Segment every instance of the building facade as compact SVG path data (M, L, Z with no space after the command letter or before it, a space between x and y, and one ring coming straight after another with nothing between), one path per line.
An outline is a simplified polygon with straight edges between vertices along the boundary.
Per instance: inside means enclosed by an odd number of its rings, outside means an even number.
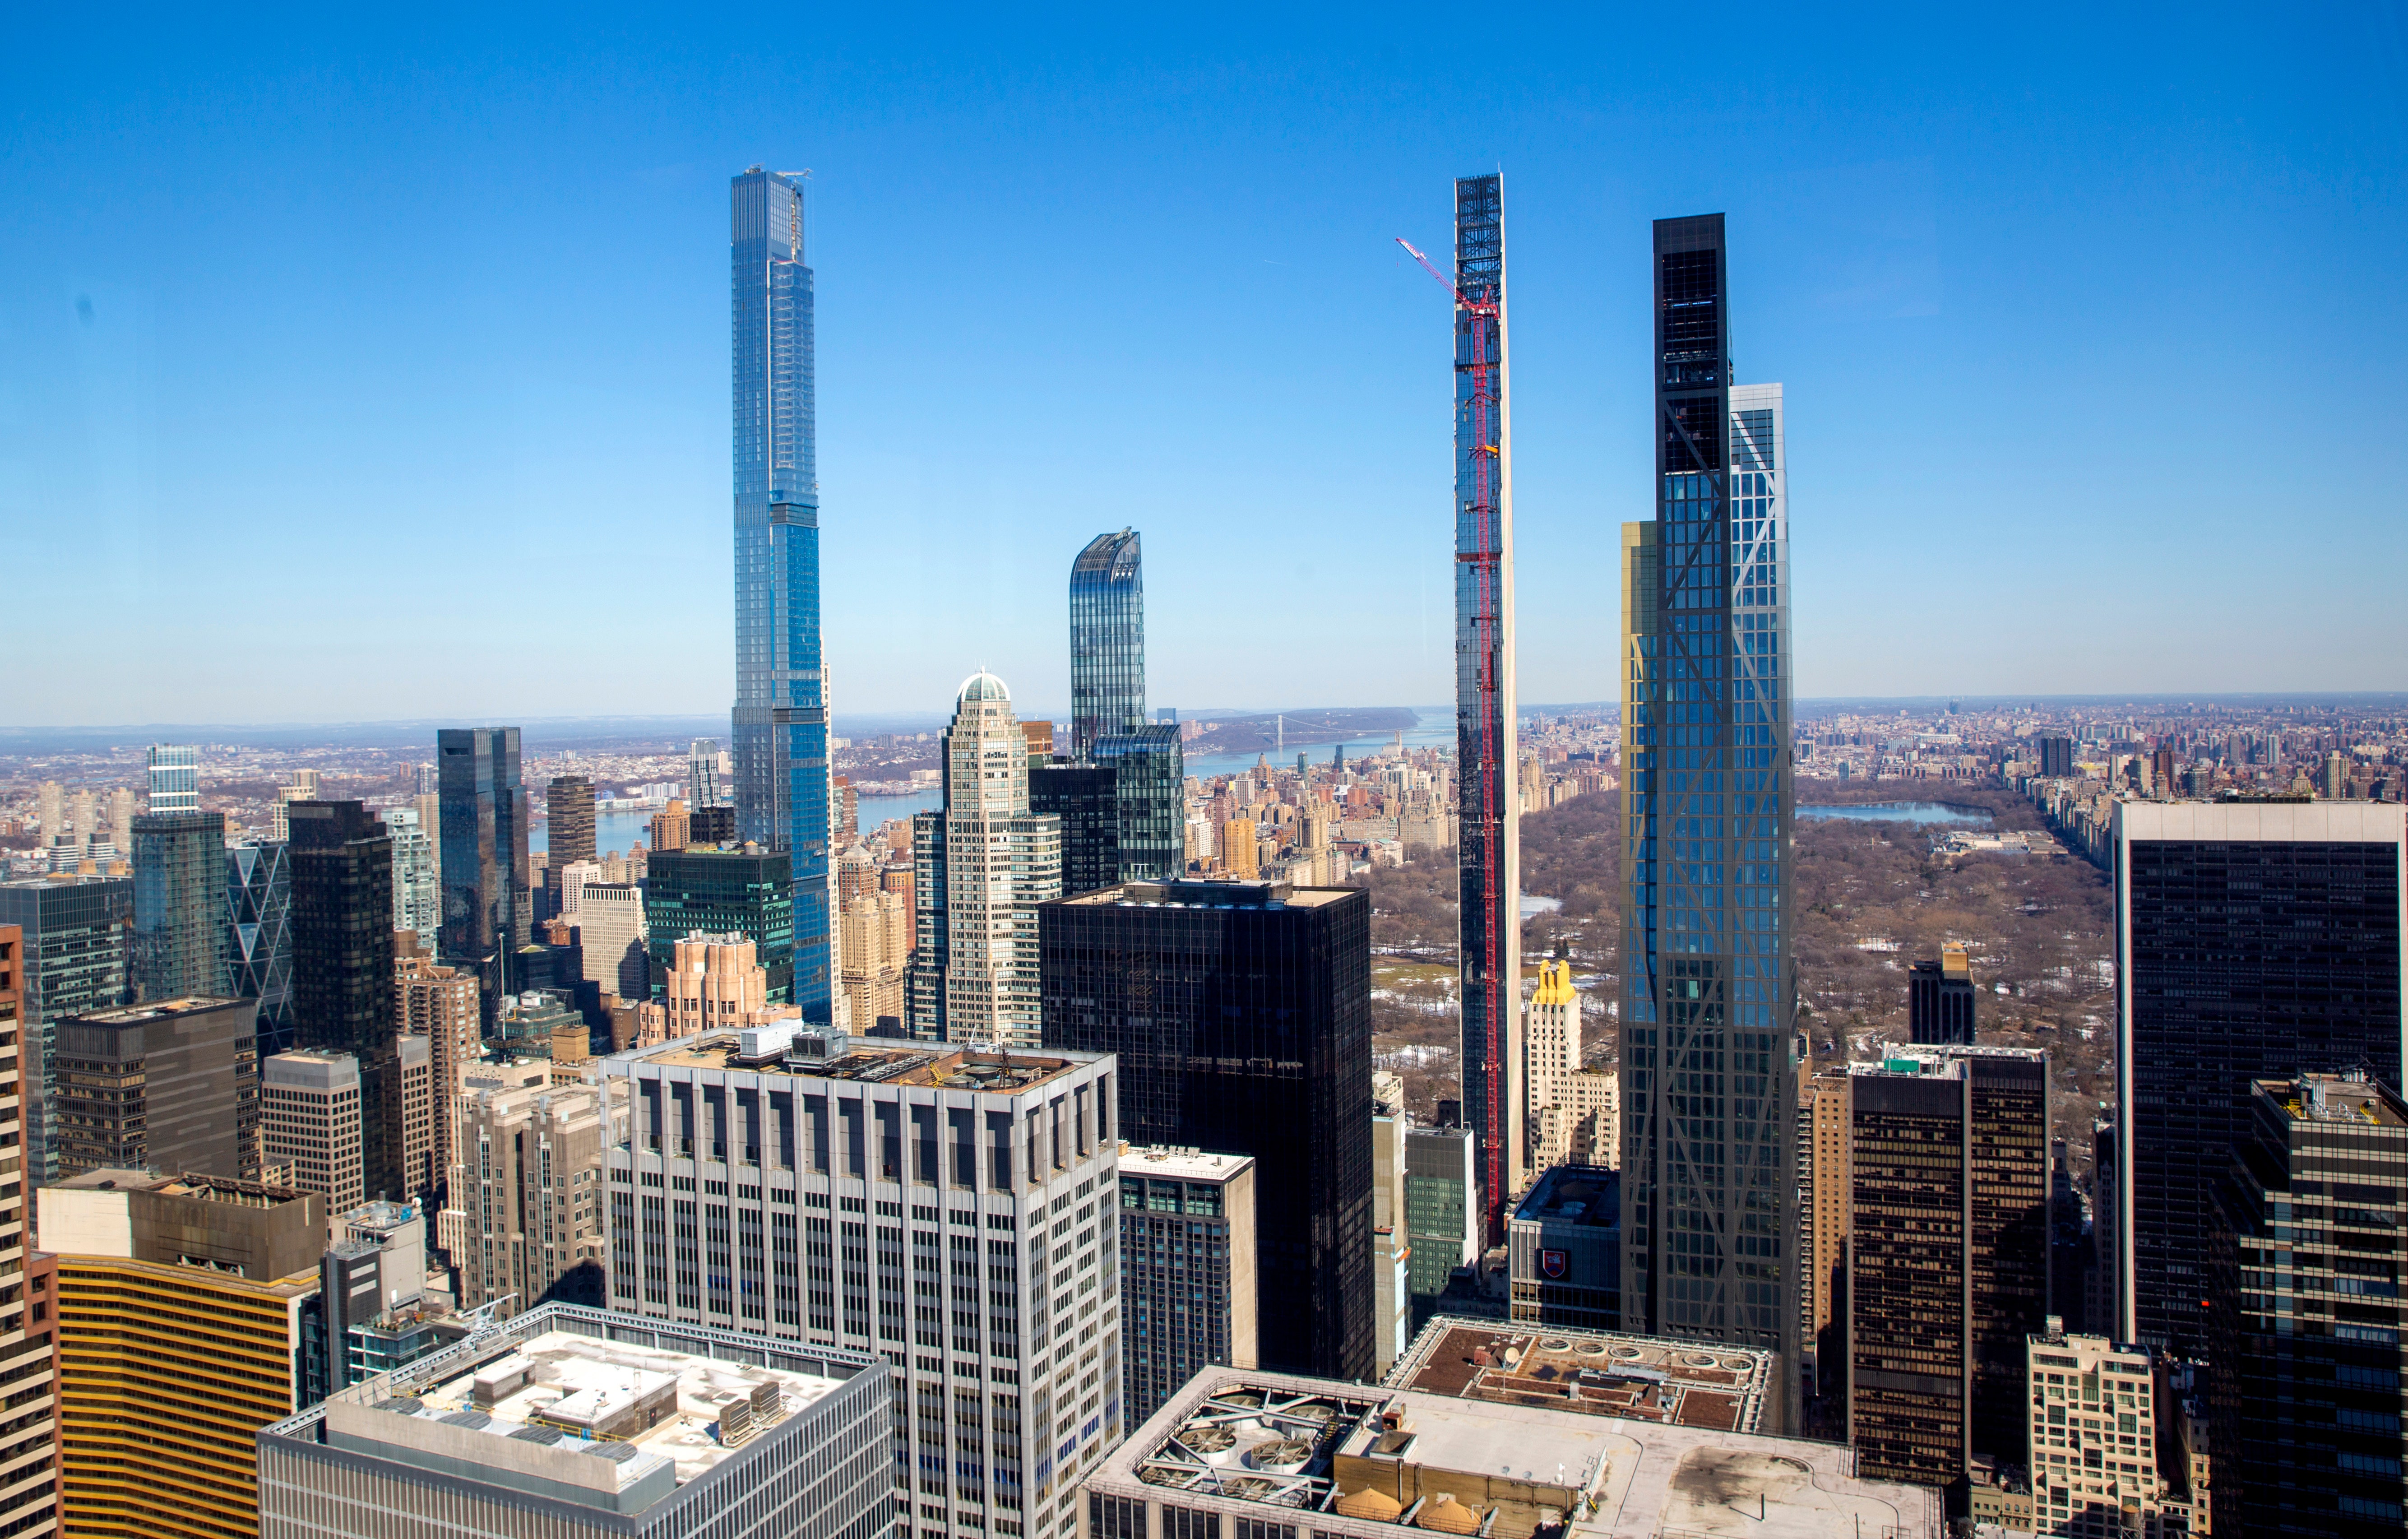
M790 856L748 845L741 849L699 849L653 853L642 889L652 990L658 991L674 966L676 942L690 934L742 933L753 941L756 959L767 971L768 1003L803 1003L796 998L796 884Z
M1113 771L1112 791L1118 820L1115 841L1120 881L1169 881L1184 874L1184 761L1179 728L1171 723L1140 726L1098 737L1092 751L1094 762Z
M2021 1466L2026 1449L2025 1344L2048 1317L2050 1210L2047 1063L2044 1053L2016 1049L1936 1046L1895 1049L1879 1063L1851 1065L1849 1090L1848 1431L1861 1461L1895 1479L1946 1487L1961 1479L1975 1456Z
M1145 1417L1198 1372L1210 1365L1256 1367L1258 1302L1254 1283L1254 1162L1247 1156L1132 1146L1120 1154L1120 1215L1125 1373L1129 1417Z
M1541 1172L1508 1221L1510 1314L1514 1321L1599 1330L1617 1330L1620 1313L1620 1211L1618 1173L1602 1167L1564 1165Z
M55 1356L53 1350L55 1261L33 1251L26 1202L22 1200L0 1211L0 1285L16 1306L0 1318L0 1383L10 1386L8 1414L0 1424L0 1526L14 1535L46 1535L57 1532ZM38 1096L38 1075L23 1045L30 1038L26 1000L29 956L22 929L13 925L0 924L0 1030L21 1045L19 1053L0 1062L0 1140L21 1152L20 1190L38 1180L38 1167L33 1167L28 1109Z
M138 1170L93 1171L40 1193L41 1233L57 1254L58 1389L64 1532L161 1539L251 1539L258 1532L255 1434L323 1392L313 1342L318 1301L317 1260L327 1237L320 1196L222 1179L144 1177Z
M2117 801L2113 827L2117 1014L2115 1101L2124 1118L2114 1197L2117 1339L2199 1355L2213 1186L2235 1143L2248 1132L2253 1082L2304 1072L2342 1072L2363 1065L2395 1092L2401 1088L2403 1028L2402 809L2396 803L2293 801L2159 802Z
M396 959L390 830L359 802L299 800L287 805L291 871L294 977L293 1039L297 1046L351 1055L358 1064L362 1100L362 1173L367 1198L394 1199L406 1195L401 1156L402 1119L396 1042L399 1025L394 985Z
M397 958L395 986L400 1028L405 1035L423 1038L428 1043L431 1111L429 1164L435 1183L444 1182L454 1158L456 1123L452 1109L462 1088L462 1073L480 1055L482 1014L477 977L473 972L439 965L423 955Z
M2098 1337L2052 1331L2028 1338L2024 1375L2029 1384L2025 1437L2031 1451L2031 1529L2046 1535L2148 1535L2167 1539L2211 1532L2206 1516L2162 1477L2160 1462L2168 1443L2151 1356L2143 1349ZM2267 1530L2228 1530L2233 1532L2283 1532L2281 1526Z
M275 1184L321 1194L329 1213L351 1212L364 1202L361 1073L358 1060L351 1055L301 1049L269 1056L261 1063L260 1088L264 1170L273 1173Z
M133 882L127 877L49 876L0 882L0 923L18 928L23 936L19 972L26 1070L27 1167L39 1182L54 1179L60 1174L53 1125L57 1087L57 1031L61 1020L122 1005L129 997Z
M396 928L411 931L422 944L433 952L440 942L441 895L435 830L425 826L416 807L395 807L380 812L378 816L388 827L393 843L394 923Z
M103 1168L186 1172L220 1177L250 1178L258 1172L259 1110L254 1004L249 1000L206 996L140 1004L72 1017L59 1025L55 1151L63 1177Z
M547 1302L600 1304L610 1254L602 1179L606 1153L622 1132L611 1086L548 1084L531 1087L466 1086L457 1101L456 1161L448 1180L450 1208L459 1218L444 1228L459 1279L459 1302L465 1309L494 1304L506 1315Z
M943 980L945 1040L1033 1047L1041 1040L1037 906L1061 896L1061 825L1058 817L1030 811L1025 741L1002 681L982 671L964 683L941 748L945 778L944 846L947 937Z
M790 857L795 972L781 991L814 1020L827 1019L832 978L829 955L830 786L828 709L821 635L819 494L815 467L813 277L805 262L803 194L800 180L754 166L732 179L731 273L737 687L732 721L738 837Z
M1059 1532L1078 1477L1124 1433L1116 1120L1111 1060L1092 1054L994 1052L804 1030L790 1042L717 1033L616 1056L605 1067L629 1086L630 1137L610 1155L613 1306L657 1319L889 1357L899 1381L892 1422L897 1530L927 1538Z
M681 938L676 944L672 968L664 980L662 1006L664 1029L660 1040L692 1035L709 1028L735 1029L761 1024L769 1014L766 970L757 964L755 942L740 933L719 934L696 933Z
M1477 1265L1484 1248L1485 1228L1479 1211L1474 1175L1475 1150L1471 1129L1459 1126L1410 1128L1406 1137L1406 1218L1409 1246L1409 1287L1413 1328L1418 1331L1438 1310L1457 1268Z
M579 905L575 917L584 982L624 1001L642 1001L652 994L650 940L643 885L596 882L585 884L579 891Z
M2215 1189L2217 1226L2210 1254L2209 1364L2212 1442L2217 1456L2213 1518L2220 1532L2398 1532L2408 1511L2401 1429L2408 1415L2408 1355L2401 1350L2397 1289L2408 1255L2408 1104L2379 1080L2313 1073L2253 1082L2248 1121Z
M1116 787L1117 771L1113 766L1088 764L1032 764L1028 772L1031 813L1059 818L1061 829L1063 892L1072 894L1094 890L1122 881L1119 840L1120 812Z
M1297 889L1268 884L1186 882L1125 885L1045 904L1040 910L1044 1035L1048 1047L1117 1056L1121 1120L1130 1142L1249 1153L1256 1161L1257 1278L1262 1359L1366 1378L1373 1366L1372 1198L1368 896L1358 889Z
M132 970L135 997L147 1001L216 993L224 984L224 826L222 814L192 810L143 813L135 818L133 861L135 888Z
M1455 180L1454 371L1455 602L1461 1074L1465 1115L1478 1145L1477 1190L1488 1236L1501 1240L1509 1198L1523 1186L1528 1147L1522 1125L1526 1098L1512 1080L1522 1070L1517 767L1509 367L1501 173Z
M1068 590L1071 679L1071 739L1068 756L1076 763L1091 758L1098 739L1146 726L1144 626L1140 538L1132 528L1096 536L1073 561Z
M1784 453L1779 385L1733 385L1723 216L1656 221L1654 238L1656 522L1625 534L1623 1135L1626 1328L1780 1350L1785 1371L1798 1361L1796 1067L1793 1056L1789 840L1792 807Z
M595 842L595 795L593 782L582 774L553 777L546 788L546 842L549 867L555 870L571 862L595 860L597 853Z
M437 733L438 860L442 897L439 956L445 963L476 971L487 1008L518 984L508 972L516 952L531 935L529 827L532 811L521 771L518 727L439 728Z
M1962 947L1947 946L1938 960L1921 960L1910 964L1910 1041L1918 1043L1972 1043L1975 1039L1975 988L1971 979L1969 955Z
M283 841L228 846L224 852L226 868L226 978L221 992L236 997L258 1000L258 1028L265 1051L277 1051L291 1045L293 971L289 847Z

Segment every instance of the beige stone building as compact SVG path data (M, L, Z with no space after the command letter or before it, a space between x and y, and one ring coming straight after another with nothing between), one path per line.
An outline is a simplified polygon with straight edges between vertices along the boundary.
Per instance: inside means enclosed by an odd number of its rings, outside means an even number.
M1526 1009L1525 1053L1526 1117L1532 1170L1541 1171L1568 1163L1614 1167L1619 1165L1618 1075L1612 1070L1589 1069L1584 1062L1583 1001L1572 982L1569 964L1556 959L1541 964L1537 989Z
M445 1110L460 1091L463 1072L478 1058L481 1039L480 985L475 972L438 965L423 953L396 956L397 1017L404 1035L427 1038L429 1064L429 1167L437 1178L449 1170L454 1158L454 1124Z
M261 1090L264 1166L280 1186L323 1195L325 1212L349 1212L364 1202L361 1066L351 1054L296 1049L263 1059Z
M767 971L757 961L756 942L741 933L697 933L675 941L673 968L664 980L664 997L654 1005L640 1012L639 1045L652 1045L708 1029L740 1028L798 1014L792 1006L770 1007L767 1000Z
M438 1228L450 1243L463 1310L510 1298L509 1314L551 1299L601 1304L609 1260L603 1165L606 1151L624 1131L624 1095L601 1085L475 1085L457 1099L457 1158L449 1175L450 1204Z

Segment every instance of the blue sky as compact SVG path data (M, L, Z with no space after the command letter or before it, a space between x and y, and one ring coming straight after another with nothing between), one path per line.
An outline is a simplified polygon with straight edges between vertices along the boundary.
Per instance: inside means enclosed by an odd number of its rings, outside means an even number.
M1798 689L1802 696L2408 687L2395 597L2408 547L2408 28L2398 7L2245 10L1938 15L1769 8L1525 11L1466 41L1461 9L1194 8L1182 18L834 7L672 22L638 14L143 17L20 24L0 87L0 568L10 575L0 725L719 712L731 694L725 186L747 163L811 169L827 629L838 713L936 710L982 663L1035 711L1067 701L1063 590L1070 556L1096 531L1132 523L1145 532L1154 703L1193 708L1440 701L1450 696L1446 296L1392 244L1445 245L1451 177L1501 165L1507 178L1523 698L1565 702L1612 694L1617 523L1648 514L1647 237L1655 216L1728 214L1739 378L1788 386Z

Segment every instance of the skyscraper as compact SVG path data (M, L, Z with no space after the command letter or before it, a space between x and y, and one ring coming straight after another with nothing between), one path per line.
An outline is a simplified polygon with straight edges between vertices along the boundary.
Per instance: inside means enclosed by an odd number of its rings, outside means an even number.
M151 745L147 755L148 785L148 810L152 813L200 811L197 787L198 750L191 745ZM79 812L78 832L88 834L90 830Z
M198 996L105 1010L62 1021L57 1029L58 1092L53 1146L63 1176L100 1168L192 1172L239 1179L255 1177L259 1112L253 1001Z
M223 814L191 809L141 813L135 819L133 857L135 891L132 968L136 998L152 1001L217 994L224 985L225 915Z
M964 682L952 723L943 736L945 881L948 932L943 986L945 1034L948 1041L1034 1047L1039 1040L1038 905L1061 896L1061 819L1030 811L1025 741L1002 680L982 671Z
M439 875L443 894L439 954L446 963L477 971L489 1029L499 996L514 987L518 979L505 976L517 950L530 935L528 822L531 811L521 777L519 729L513 726L438 729Z
M822 657L818 485L815 475L813 277L804 261L803 197L799 179L754 166L732 179L731 202L737 696L732 716L739 837L792 856L795 1001L812 1021L826 1021L830 1006L828 880L830 849L828 713Z
M1182 748L1176 725L1159 724L1103 734L1095 742L1091 755L1096 765L1111 767L1117 823L1114 843L1120 881L1168 881L1184 874L1184 771Z
M581 775L557 776L548 784L546 800L548 869L554 870L571 862L595 859L597 853L595 845L595 798L593 781Z
M441 898L435 831L427 827L415 807L395 807L380 812L379 818L388 826L393 841L394 918L395 928L411 931L430 952L439 945ZM549 870L557 871L562 864L555 856Z
M2314 1074L2253 1082L2244 1132L2219 1172L2206 1332L2214 1406L2214 1518L2218 1532L2349 1534L2399 1532L2408 1486L2403 1486L2401 1415L2408 1407L2408 1359L2399 1342L2398 1280L2408 1251L2408 1104L2384 1086L2363 1078Z
M693 849L654 854L643 889L645 939L650 952L650 985L657 989L675 968L677 942L695 933L740 933L755 942L756 959L767 973L767 1003L792 1004L795 983L794 916L796 895L787 854L747 849Z
M400 1029L393 907L392 842L387 827L357 801L294 801L287 809L292 876L293 1016L294 1045L356 1057L361 1112L361 1175L366 1198L391 1200L407 1197L397 1036Z
M1072 716L1070 755L1075 762L1088 759L1098 738L1146 726L1142 582L1140 536L1126 526L1119 532L1098 535L1078 554L1070 573L1069 594Z
M285 841L232 845L224 850L226 888L226 981L221 992L259 1001L257 1027L263 1052L276 1052L291 1046L293 968L290 922L291 900L289 846Z
M1121 881L1120 811L1116 786L1117 771L1113 765L1032 763L1028 772L1031 812L1057 816L1061 821L1063 889L1067 893L1088 891Z
M134 885L130 878L53 876L0 882L0 923L22 929L22 1001L24 1021L28 1165L36 1183L55 1178L58 1173L53 1112L58 1082L56 1057L58 1025L66 1018L119 1006L129 999L129 942Z
M2114 829L2117 980L2116 1100L2124 1129L2113 1199L2117 1307L2108 1330L2115 1338L2195 1354L2200 1350L2213 1186L2236 1141L2250 1131L2251 1083L2302 1072L2367 1071L2396 1093L2401 1086L2403 1020L2401 931L2403 815L2400 805L2352 801L2125 802L2115 804Z
M1375 1363L1368 896L1360 889L1302 889L1267 883L1128 884L1045 904L1039 910L1045 1045L1117 1057L1121 1129L1129 1142L1254 1155L1258 1173L1256 1207L1260 1349L1264 1364L1349 1378L1369 1377Z
M702 738L693 740L690 745L686 801L689 807L706 807L721 805L724 801L719 774L719 750L716 739Z
M1206 1365L1257 1366L1257 1299L1252 1273L1255 1249L1255 1163L1247 1156L1133 1146L1121 1159L1120 1209L1125 1374L1130 1421L1142 1420Z
M1962 946L1944 946L1940 960L1919 960L1910 964L1910 1041L1916 1043L1972 1043L1975 1039L1975 988L1971 980L1969 955Z
M1492 1244L1503 1240L1506 1202L1527 1171L1523 1097L1514 1082L1521 1072L1518 815L1508 337L1501 173L1455 181L1455 568L1459 839L1459 943L1462 1100L1477 1144L1479 1206Z
M1654 228L1656 520L1625 530L1623 1161L1625 1329L1779 1349L1786 1372L1798 1361L1796 1115L1788 837L1792 800L1781 387L1732 384L1723 216L1657 221Z

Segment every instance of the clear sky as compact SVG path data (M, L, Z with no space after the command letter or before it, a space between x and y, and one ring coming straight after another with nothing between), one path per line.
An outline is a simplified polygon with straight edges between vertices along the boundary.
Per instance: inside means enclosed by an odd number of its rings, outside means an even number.
M731 694L726 184L747 164L811 170L826 625L838 713L936 710L982 663L1035 711L1067 704L1065 582L1079 545L1125 523L1144 531L1153 704L1190 708L1440 702L1451 696L1447 297L1392 244L1447 245L1452 176L1506 173L1523 699L1612 696L1618 522L1649 515L1648 221L1727 213L1739 379L1786 382L1800 695L2408 688L2397 597L2408 545L2408 26L2398 5L2318 9L1578 7L1487 22L1477 8L1120 7L1039 19L994 8L793 7L713 17L390 13L27 12L0 60L0 569L7 574L0 725L345 720L724 711Z

